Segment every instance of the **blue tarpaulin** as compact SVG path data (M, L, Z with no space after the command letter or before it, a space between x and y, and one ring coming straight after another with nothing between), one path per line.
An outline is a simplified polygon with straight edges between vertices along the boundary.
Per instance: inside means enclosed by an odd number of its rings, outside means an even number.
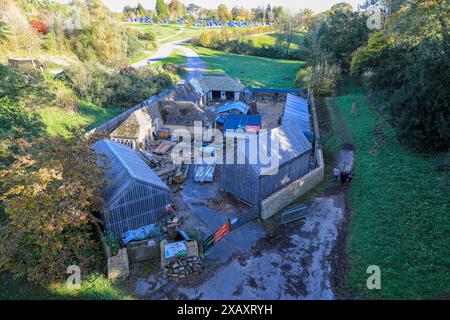
M225 127L224 125L224 130L236 130L240 129L245 130L245 128L249 126L252 127L261 127L261 116L259 115L251 115L233 114L229 114L226 118Z
M153 224L149 224L151 225L147 225L135 230L130 230L125 232L122 236L122 240L125 245L132 241L137 241L142 240L153 237L158 235L158 228Z

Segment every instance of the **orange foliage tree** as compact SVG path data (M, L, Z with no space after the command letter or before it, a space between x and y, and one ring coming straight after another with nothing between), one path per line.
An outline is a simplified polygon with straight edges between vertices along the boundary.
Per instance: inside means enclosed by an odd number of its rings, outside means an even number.
M40 138L31 144L22 140L18 141L21 151L13 164L0 172L1 198L4 208L3 216L0 220L0 268L11 272L17 277L26 277L29 281L42 285L65 279L67 267L71 265L79 266L84 276L93 268L101 255L93 233L92 222L97 221L96 214L103 202L100 191L103 184L102 171L97 165L98 155L91 149L92 139L88 139L79 131L72 131L72 138L66 139L60 137Z
M48 32L48 28L45 22L41 20L32 20L30 23L30 24L35 31L41 35L46 35Z

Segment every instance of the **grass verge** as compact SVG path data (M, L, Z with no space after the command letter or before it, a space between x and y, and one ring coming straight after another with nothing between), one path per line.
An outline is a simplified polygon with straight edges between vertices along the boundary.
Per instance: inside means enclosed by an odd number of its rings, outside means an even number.
M48 133L52 135L60 135L67 137L69 133L66 126L70 127L85 126L89 130L103 123L124 111L119 108L113 107L103 108L87 102L81 102L77 110L70 112L57 107L50 107L42 108L39 112L40 115Z
M356 146L356 176L353 180L350 192L350 204L352 211L350 226L349 250L350 270L348 276L350 286L356 297L362 299L427 299L439 297L449 292L450 282L449 256L449 242L450 226L448 216L450 200L449 195L449 168L448 155L434 156L425 156L411 153L403 148L396 139L394 129L382 124L378 116L369 108L364 90L356 82L344 81L341 96L336 97L334 107L339 108L352 135ZM368 290L365 285L369 275L365 272L370 265L378 265L381 270L381 290ZM351 115L352 101L357 101L357 114Z
M85 300L109 300L132 299L127 282L111 282L104 276L100 274L92 274L86 279L82 279L81 286L79 290L68 289L64 284L55 284L44 288L32 284L24 280L14 279L7 271L0 273L0 300L57 300L74 299Z

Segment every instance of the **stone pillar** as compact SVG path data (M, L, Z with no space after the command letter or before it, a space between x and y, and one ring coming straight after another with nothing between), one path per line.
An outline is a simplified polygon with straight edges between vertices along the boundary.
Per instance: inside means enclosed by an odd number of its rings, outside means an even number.
M235 101L239 101L240 96L240 92L234 92L234 99Z
M221 91L221 100L226 100L226 92L225 91Z

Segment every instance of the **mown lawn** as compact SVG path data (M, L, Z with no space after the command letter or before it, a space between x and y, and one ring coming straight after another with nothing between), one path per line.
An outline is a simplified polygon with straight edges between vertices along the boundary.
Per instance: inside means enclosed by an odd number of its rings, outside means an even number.
M180 34L176 34L180 29L181 31L182 26L177 24L143 24L125 23L126 26L135 29L144 31L145 30L150 30L154 31L157 37L157 42L161 44L168 42L189 38L199 36L203 30L210 30L214 28L204 27L185 26Z
M157 37L157 41L169 37L173 35L178 31L179 31L181 27L180 25L172 24L145 24L129 23L125 23L126 26L135 29L144 31L146 30L150 30L154 31Z
M81 102L80 105L76 111L70 112L57 107L47 107L40 110L39 113L48 133L52 135L58 134L67 137L69 133L67 127L72 128L72 127L85 126L89 130L103 123L124 111L116 107L103 108L87 102Z
M175 49L170 55L154 64L152 65L155 66L167 64L171 64L178 65L187 63L187 58L182 50Z
M349 252L350 264L349 283L357 298L382 299L425 299L436 298L449 293L450 283L449 255L450 251L450 219L449 156L424 156L412 153L404 149L396 139L394 129L383 126L382 132L374 135L374 126L380 119L370 110L365 98L365 92L357 84L348 81L344 83L342 94L336 98L336 105L342 112L347 126L351 132L356 146L356 173L350 192L351 219L350 223ZM381 269L381 290L368 290L365 285L369 275L365 272L370 265L378 265ZM351 115L351 106L353 101L357 101L357 115Z
M281 39L281 34L276 32L272 33L259 35L258 36L254 36L250 38L252 41L255 47L261 48L263 46L270 47L275 45L279 43ZM291 50L295 50L299 49L299 47L298 43L300 43L303 39L303 34L299 33L295 35L293 42L290 47Z
M207 67L211 73L225 73L231 76L239 78L245 85L256 87L291 88L294 88L294 82L296 74L302 65L302 61L297 61L277 59L273 59L244 55L233 54L209 49L201 47L194 47L194 49L200 57L207 65Z

